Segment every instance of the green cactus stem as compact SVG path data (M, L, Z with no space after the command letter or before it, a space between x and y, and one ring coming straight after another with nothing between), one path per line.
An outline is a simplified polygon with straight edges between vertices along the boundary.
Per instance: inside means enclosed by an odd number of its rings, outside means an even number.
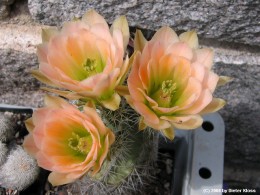
M116 136L116 141L112 146L108 157L104 162L100 171L94 178L87 175L80 180L72 184L70 189L74 189L73 194L88 194L92 195L97 194L101 195L104 194L131 194L140 190L151 178L154 169L154 165L157 159L157 153L158 135L147 129L143 131L138 131L138 116L135 111L130 108L125 101L122 101L119 109L115 111L111 111L106 109L100 108L99 109L102 119L107 126L112 129Z

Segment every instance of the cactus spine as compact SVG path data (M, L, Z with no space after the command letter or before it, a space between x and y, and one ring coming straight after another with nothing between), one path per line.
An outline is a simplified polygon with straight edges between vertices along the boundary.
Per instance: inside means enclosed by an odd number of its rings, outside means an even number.
M11 117L3 113L0 113L0 141L4 142L8 142L9 141L14 137L15 127L15 123L12 121Z
M16 144L14 139L15 127L15 121L13 121L11 117L3 113L0 113L0 186L9 189L18 190L20 191L26 188L36 180L39 172L39 168L36 161L29 155L25 152L21 146Z
M80 180L70 185L73 190L74 188L73 194L88 194L92 195L97 194L101 195L112 194L132 194L138 192L150 179L157 156L157 150L158 136L148 129L144 131L138 131L138 116L135 111L130 108L125 101L122 101L119 109L115 111L107 110L100 108L100 113L103 120L107 126L113 130L116 136L116 142L112 145L109 156L105 162L104 162L101 170L94 178L87 175Z
M2 166L2 164L6 161L8 150L8 149L5 143L2 143L0 140L0 166Z
M32 182L34 182L37 177L39 173L39 168L37 165L36 161L29 155L25 152L21 146L17 145L10 151L10 152L5 163L0 167L0 185L5 188L18 190L20 191L24 189L29 186Z

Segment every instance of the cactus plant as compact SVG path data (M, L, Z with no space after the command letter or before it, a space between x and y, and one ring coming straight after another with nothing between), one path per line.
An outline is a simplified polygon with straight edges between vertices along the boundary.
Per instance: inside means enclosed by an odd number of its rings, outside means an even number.
M149 180L153 172L154 164L157 159L157 152L158 134L155 134L147 128L146 131L137 131L138 125L138 116L134 110L129 107L125 101L122 101L119 109L115 111L111 111L103 108L99 108L102 118L106 125L112 129L116 135L116 140L110 151L110 158L105 161L100 172L93 178L93 177L86 176L71 185L72 193L75 194L110 194L130 194L138 192Z
M0 166L6 161L7 153L8 153L8 149L5 143L2 143L0 140Z
M29 155L24 151L22 147L18 145L14 145L11 150L9 155L8 156L6 161L0 168L0 185L5 188L17 190L21 191L22 190L23 190L35 181L38 176L39 172L39 168L37 165L36 161Z
M9 141L13 138L15 130L15 124L12 120L11 117L3 113L0 113L0 141L5 142Z

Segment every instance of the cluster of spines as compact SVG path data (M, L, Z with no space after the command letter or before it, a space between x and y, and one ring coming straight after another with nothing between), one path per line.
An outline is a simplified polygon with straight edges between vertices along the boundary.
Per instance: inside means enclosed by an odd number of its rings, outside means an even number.
M38 176L39 172L39 168L37 165L36 161L30 155L25 152L21 146L17 145L10 151L10 152L5 163L1 166L0 171L0 185L6 188L10 189L14 189L20 191L26 189Z
M39 168L36 161L29 155L25 152L21 146L16 144L13 138L14 138L15 128L16 124L14 122L11 117L3 113L0 113L0 186L6 188L20 191L25 189L37 179L39 172Z
M3 165L6 160L7 155L8 151L8 149L5 143L2 143L0 140L0 167Z
M0 141L5 142L7 142L11 140L14 136L15 129L15 125L11 118L11 117L6 114L2 113L0 113Z
M100 114L105 124L112 129L116 136L116 140L110 149L109 159L105 161L99 174L94 178L87 176L84 177L80 180L70 185L71 189L75 191L71 193L84 194L98 194L102 195L113 194L119 195L120 194L132 194L137 192L143 188L152 178L155 161L157 160L158 140L158 135L147 129L144 131L138 131L138 123L139 117L133 109L129 107L125 101L122 101L119 109L115 111L105 110L100 108ZM134 151L137 151L136 157L130 165L126 167L127 162L132 156ZM131 148L136 145L135 141L136 137L142 141L137 143L141 145L138 150ZM122 174L121 170L127 171Z

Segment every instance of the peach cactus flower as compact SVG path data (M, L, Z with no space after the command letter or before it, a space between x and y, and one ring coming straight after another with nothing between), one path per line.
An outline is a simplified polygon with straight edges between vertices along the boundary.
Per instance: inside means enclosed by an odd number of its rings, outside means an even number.
M39 70L33 71L34 76L41 81L51 86L61 88L66 90L61 90L47 88L46 90L56 93L64 97L71 99L93 100L112 110L116 110L120 102L120 97L115 89L122 83L128 70L129 61L127 55L125 58L125 51L129 38L129 27L126 19L123 15L115 20L110 29L103 17L93 10L90 10L83 16L81 20L77 20L66 23L60 31L54 28L43 30L42 35L43 43L37 47L37 51L39 62Z
M23 145L24 149L30 154L35 157L40 167L52 171L48 178L51 184L55 186L69 183L74 181L89 172L94 176L100 169L102 164L108 153L110 146L115 140L114 135L110 129L106 127L94 109L86 106L84 108L84 112L80 112L77 108L60 98L56 97L46 96L45 100L47 107L36 110L31 118L26 121L26 126L29 131L29 135L25 137Z
M168 27L161 27L156 33L150 41L146 41L141 32L137 31L134 42L135 52L135 58L133 62L132 69L128 78L128 85L130 95L126 96L128 102L141 116L139 126L140 130L148 126L161 131L170 139L174 139L174 134L173 127L184 129L193 129L199 127L202 123L202 119L201 114L212 112L216 111L224 106L225 100L214 98L212 96L220 77L211 71L213 62L213 51L208 48L199 49L197 34L193 31L183 33L178 37L174 31Z

